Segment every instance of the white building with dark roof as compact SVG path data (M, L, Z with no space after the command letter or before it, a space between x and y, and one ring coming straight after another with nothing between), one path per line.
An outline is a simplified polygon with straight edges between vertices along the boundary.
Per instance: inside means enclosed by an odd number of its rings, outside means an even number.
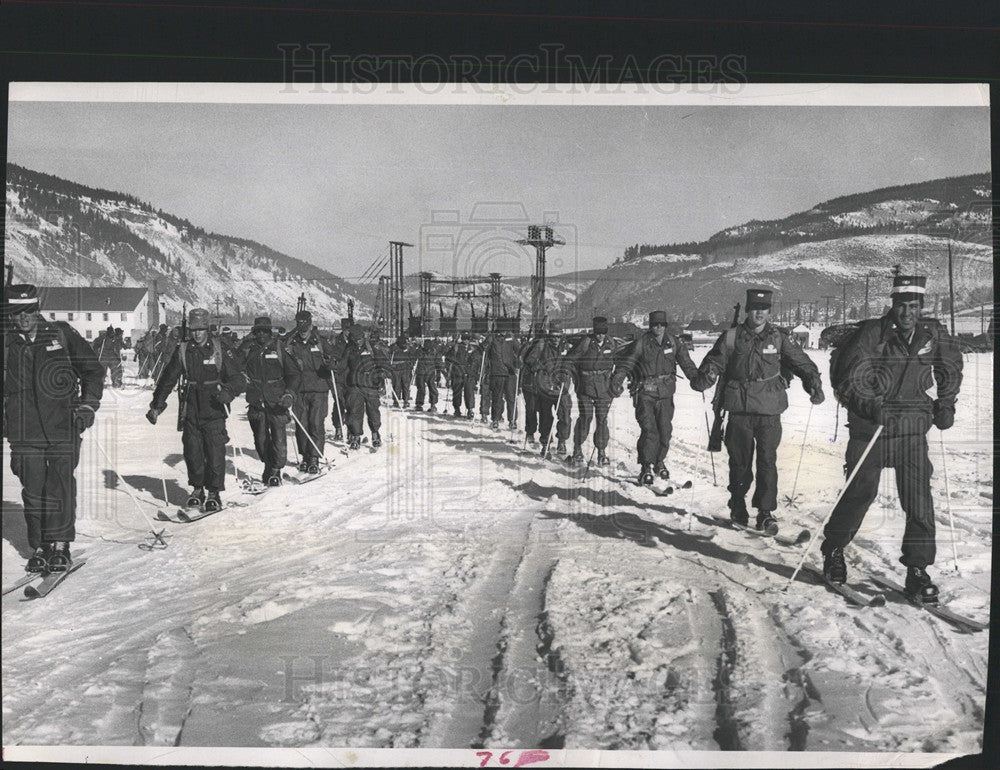
M40 311L45 319L67 322L87 340L93 340L109 326L123 329L123 336L136 340L142 336L151 324L158 324L158 316L155 299L151 301L149 288L139 287L39 287Z

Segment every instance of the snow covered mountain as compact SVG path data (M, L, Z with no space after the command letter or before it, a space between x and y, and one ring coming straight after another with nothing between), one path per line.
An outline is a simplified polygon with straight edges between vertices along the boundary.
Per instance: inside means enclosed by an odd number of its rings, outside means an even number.
M848 319L879 312L887 294L893 264L928 275L929 306L937 313L947 308L949 247L952 251L956 309L986 303L992 295L991 182L988 173L889 188L837 198L781 220L750 222L718 232L703 242L665 246L637 245L627 248L623 259L613 265L581 295L576 309L579 315L598 313L640 321L651 308L663 307L678 320L706 314L718 322L728 317L734 303L742 300L745 287L752 285L774 289L776 301L798 304L821 303L825 312L827 295L838 316L843 312L843 294L846 282Z
M333 274L249 240L210 233L185 220L155 209L130 195L90 188L49 175L7 164L5 245L7 265L13 265L15 280L54 286L106 285L147 286L155 282L160 299L173 319L184 303L213 308L217 299L222 318L247 323L257 314L271 314L277 319L292 318L298 296L305 291L310 308L325 318L339 318L347 314L347 300L354 297L348 284Z

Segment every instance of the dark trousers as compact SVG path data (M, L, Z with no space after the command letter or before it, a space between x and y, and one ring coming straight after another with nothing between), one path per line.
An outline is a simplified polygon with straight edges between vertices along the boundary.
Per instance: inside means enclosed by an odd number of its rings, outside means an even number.
M734 511L746 511L745 496L754 478L752 467L756 447L756 483L751 505L763 512L773 512L777 507L777 487L778 477L776 463L777 448L781 440L782 430L780 415L738 414L729 414L725 437L725 444L729 457L729 473L730 509Z
M347 400L348 410L346 421L348 434L359 436L363 435L363 423L366 416L369 428L372 433L379 431L381 426L380 403L379 392L377 388L361 387L356 386L348 388Z
M255 449L264 466L263 478L265 481L272 475L280 472L287 462L287 428L290 418L286 410L277 406L251 406L248 411L248 418L253 434Z
M610 398L582 395L578 394L579 414L574 431L574 442L576 446L581 446L586 440L589 434L592 419L596 418L596 426L594 434L594 445L597 450L604 451L608 444L610 435L608 419L611 403Z
M304 429L297 422L295 432L298 451L303 461L308 462L318 460L324 448L325 440L325 433L324 422L328 407L327 391L308 391L297 394L293 408L296 416Z
M637 443L638 458L641 465L649 464L654 465L664 461L667 454L672 433L672 419L674 411L673 397L660 397L640 391L634 396L635 415L640 427L640 436Z
M925 567L934 562L936 554L934 513L930 484L933 467L928 456L928 446L925 434L877 439L868 456L833 512L824 530L823 552L827 553L835 547L842 547L851 542L861 525L867 511L877 494L882 468L894 468L901 507L906 517L900 562L908 566ZM858 462L871 438L856 438L852 436L847 445L845 471L848 476Z
M491 375L490 380L491 404L491 417L494 422L498 422L502 419L504 403L506 400L506 412L508 421L513 421L515 414L516 392L516 375Z
M404 371L393 371L391 377L391 383L395 395L394 406L398 406L401 401L404 406L408 406L410 398L411 376L412 370L408 368Z
M416 394L415 405L420 408L423 404L425 399L425 392L426 390L428 405L436 406L438 398L437 377L437 373L433 372L424 374L418 372L416 376Z
M453 375L451 379L452 399L452 404L455 411L461 414L463 399L467 411L474 411L475 407L475 400L476 380L469 376L459 376Z
M224 419L215 419L205 422L196 422L192 417L185 421L182 434L183 452L188 475L188 484L193 487L203 487L210 491L221 491L225 489L226 448L229 439Z
M566 441L570 434L571 416L571 397L564 389L561 397L548 395L543 393L535 393L535 402L537 410L540 441L546 443L550 441L554 418L556 423L555 435L558 441ZM556 411L558 402L558 413Z
M533 437L539 427L539 408L537 398L538 394L533 389L524 389L522 392L525 404L525 432L526 436ZM541 438L544 440L544 433Z
M11 468L22 484L22 498L29 545L33 550L40 547L44 542L75 541L76 495L76 485L74 472L79 460L82 439L78 436L75 441L53 443L20 443L11 445Z
M331 410L331 420L335 429L342 429L347 412L346 395L347 388L345 380L340 378L334 378L335 390L332 394L333 402L333 406Z

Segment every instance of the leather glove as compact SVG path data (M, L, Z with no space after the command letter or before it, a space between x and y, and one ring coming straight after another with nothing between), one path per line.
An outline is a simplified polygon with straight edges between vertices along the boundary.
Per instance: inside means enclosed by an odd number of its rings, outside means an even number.
M154 406L149 409L146 414L146 418L151 424L155 425L157 422L158 416L164 411L164 407L156 407Z
M955 410L954 404L935 399L933 406L933 424L940 430L946 430L954 426Z
M82 405L77 407L74 414L74 422L79 433L83 433L87 429L93 426L95 419L95 412L93 408L88 405Z
M220 389L217 393L215 397L216 402L221 405L228 405L233 401L234 397L230 391L226 389Z
M825 399L825 395L821 387L814 387L810 392L810 402L815 405L818 405L823 403Z
M294 399L291 393L285 393L278 399L278 405L285 409L289 409L293 406Z
M881 402L875 402L869 409L870 418L873 423L880 425L884 425L884 417Z
M612 380L610 388L611 392L614 397L617 397L622 395L624 391L624 381L619 378L616 378Z

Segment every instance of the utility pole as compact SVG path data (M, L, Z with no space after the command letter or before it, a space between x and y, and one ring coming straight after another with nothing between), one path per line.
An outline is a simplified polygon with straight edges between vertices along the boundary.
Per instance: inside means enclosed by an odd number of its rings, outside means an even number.
M528 225L528 238L516 241L520 245L534 246L536 253L535 271L531 281L532 299L531 329L540 331L545 313L545 285L546 273L545 252L547 248L556 245L564 245L566 241L553 237L553 227L546 225Z
M846 289L849 284L846 282L841 284L843 294L842 295L842 323L847 324L846 310L847 312L846 297Z
M829 318L830 320L829 311L829 306L830 300L835 298L831 295L822 295L822 298L826 300L826 309L824 319L825 325L829 326Z
M802 319L801 306L802 302L800 298L797 300L796 321L796 325L800 325L802 323Z
M414 246L408 243L395 241L390 241L390 273L386 301L388 312L385 321L387 325L387 333L393 337L397 337L403 333L403 248Z
M220 303L220 299L216 297L215 304L216 312L215 314L216 324L221 327Z
M951 329L951 334L953 338L955 334L954 284L953 286L953 264L951 240L949 236L948 247L948 263L949 285L949 302Z

